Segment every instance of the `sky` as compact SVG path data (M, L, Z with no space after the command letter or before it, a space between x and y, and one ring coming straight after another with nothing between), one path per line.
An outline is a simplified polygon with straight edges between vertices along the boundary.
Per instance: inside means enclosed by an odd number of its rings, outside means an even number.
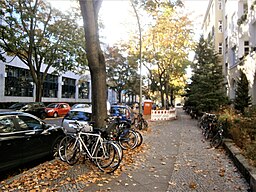
M134 15L134 12L132 8L129 0L103 0L103 2L100 11L100 15L103 20L103 23L105 27L101 34L105 37L104 42L108 44L113 44L123 39L127 39L132 31L137 30L136 25L137 27L137 21L135 17L130 15ZM185 5L186 10L190 13L193 19L194 23L194 29L196 34L195 38L198 39L201 33L201 29L202 23L206 9L208 4L208 0L183 0ZM71 4L73 4L76 2L73 0L48 0L53 6L64 11L69 9Z

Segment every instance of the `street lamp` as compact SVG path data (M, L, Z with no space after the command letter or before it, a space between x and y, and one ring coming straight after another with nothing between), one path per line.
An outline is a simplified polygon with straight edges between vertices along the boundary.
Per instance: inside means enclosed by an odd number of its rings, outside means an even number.
M139 17L136 9L133 3L133 0L131 0L131 3L135 13L137 20L139 29L140 41L140 84L139 99L139 113L142 113L142 40L141 27Z

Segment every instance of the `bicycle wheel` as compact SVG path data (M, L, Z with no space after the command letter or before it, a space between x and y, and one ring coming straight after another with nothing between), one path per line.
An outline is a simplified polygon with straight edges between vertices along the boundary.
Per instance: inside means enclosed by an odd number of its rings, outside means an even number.
M65 148L67 144L72 138L72 136L68 135L66 136L60 141L58 149L58 155L60 159L60 160L65 162L66 161L65 154Z
M100 144L97 149L95 154L96 158L95 162L96 162L97 167L102 171L106 173L111 173L115 171L119 166L122 159L120 150L118 146L113 142L107 141L108 142L104 142L101 146Z
M218 132L212 139L210 145L211 147L215 148L219 147L222 143L222 137Z
M134 130L137 135L138 141L136 147L138 147L142 144L143 140L142 134L138 131Z
M148 126L148 122L147 121L143 119L142 122L142 128L140 129L147 130Z
M66 143L65 150L65 158L66 162L70 165L73 165L79 160L80 156L79 142L77 142L76 138L72 138L72 140L71 138L67 144Z
M129 129L126 129L122 131L118 139L120 146L124 149L134 149L137 145L138 139L137 134L133 131Z
M138 118L136 118L135 117L134 122L133 124L136 129L140 129L140 124Z

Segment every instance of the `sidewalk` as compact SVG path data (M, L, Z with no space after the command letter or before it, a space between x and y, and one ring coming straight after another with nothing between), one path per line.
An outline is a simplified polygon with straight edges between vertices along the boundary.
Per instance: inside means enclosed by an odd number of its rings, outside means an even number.
M143 152L137 154L137 158L128 164L123 164L119 171L120 175L106 175L103 173L99 174L97 168L93 171L89 166L82 164L78 164L68 169L61 177L53 179L47 187L51 191L70 191L74 192L83 191L89 191L138 192L187 192L191 191L202 192L210 192L215 191L219 192L248 191L249 187L248 184L229 158L224 149L213 149L209 147L209 143L204 140L200 130L197 126L197 121L193 120L181 110L178 110L178 120L168 121L162 121L150 122L150 130L143 134L144 138L144 143L139 150L143 149ZM97 176L102 178L97 180ZM43 191L41 188L39 191Z

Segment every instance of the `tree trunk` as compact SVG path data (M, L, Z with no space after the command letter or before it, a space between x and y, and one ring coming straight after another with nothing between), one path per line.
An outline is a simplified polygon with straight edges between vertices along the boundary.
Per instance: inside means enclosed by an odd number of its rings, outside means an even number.
M106 102L107 96L106 73L106 68L104 56L100 47L99 37L98 30L98 14L99 10L102 0L95 1L91 1L79 0L81 10L83 18L84 24L85 35L86 43L86 50L87 58L91 75L92 89L92 119L95 123L96 127L102 128L106 125L104 120L107 116L107 106Z
M161 88L163 87L161 81L160 83L160 90L161 98L162 108L165 107L164 93L164 90Z
M41 102L42 100L42 94L43 86L42 81L38 79L38 81L36 81L36 87L35 85L36 92L35 90L36 94L35 102Z

